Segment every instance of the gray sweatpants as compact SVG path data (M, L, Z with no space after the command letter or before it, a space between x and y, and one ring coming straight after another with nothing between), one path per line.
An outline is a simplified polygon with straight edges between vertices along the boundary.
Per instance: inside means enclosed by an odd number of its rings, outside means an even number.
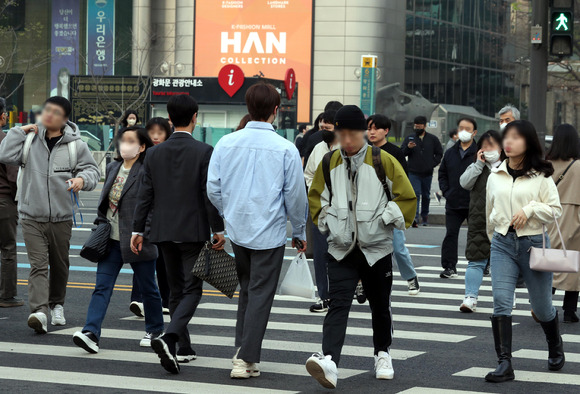
M285 246L266 250L254 250L239 246L232 242L233 249L235 254L238 276L241 288L239 298L237 316L235 346L240 348L238 358L250 363L256 363L260 362L261 349L282 266L284 256Z
M31 266L28 284L28 300L31 313L42 312L49 316L49 309L58 304L64 304L69 273L69 258L70 240L72 232L72 221L52 223L37 222L32 220L22 219L21 224L29 261Z

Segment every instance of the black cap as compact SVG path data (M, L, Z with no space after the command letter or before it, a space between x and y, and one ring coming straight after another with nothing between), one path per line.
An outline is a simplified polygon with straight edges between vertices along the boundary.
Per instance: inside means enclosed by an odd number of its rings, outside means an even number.
M361 109L355 105L345 105L337 111L334 122L335 130L347 129L363 131L367 129L367 126L365 116Z

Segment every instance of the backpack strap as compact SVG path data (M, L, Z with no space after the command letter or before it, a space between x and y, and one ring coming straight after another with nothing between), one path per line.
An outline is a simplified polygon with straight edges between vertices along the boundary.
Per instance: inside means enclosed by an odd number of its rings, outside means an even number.
M382 185L386 195L388 201L392 201L390 190L386 179L386 175L382 161L381 156L381 148L374 146L372 148L372 154L373 166L375 170L377 176Z
M69 155L69 161L71 168L71 174L72 172L74 177L74 170L76 167L78 161L77 160L77 154L78 156L77 147L77 140L73 140L67 144Z
M332 187L330 177L330 163L333 153L334 155L335 150L332 151L325 154L321 162L322 166L323 174L325 183L330 195L329 200L329 205L331 205L332 195Z
M564 172L560 175L558 179L555 183L556 186L561 182L564 177L564 176L568 171L572 165L576 162L576 159L574 159L567 167Z
M32 132L28 132L26 136L23 147L22 151L21 166L23 168L26 166L30 153L32 143L36 135L36 134Z

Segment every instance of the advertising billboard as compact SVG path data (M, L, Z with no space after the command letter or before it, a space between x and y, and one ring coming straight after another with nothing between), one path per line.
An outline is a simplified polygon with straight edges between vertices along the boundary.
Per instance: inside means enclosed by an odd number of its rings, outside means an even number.
M61 96L69 99L70 75L78 74L79 66L79 56L78 51L80 38L78 32L80 25L80 6L78 1L74 0L52 0L51 48L51 53L52 57L51 66L51 73L50 96Z
M227 64L235 64L243 70L245 77L261 77L284 80L287 70L293 68L298 86L298 122L309 122L311 111L311 76L313 0L212 0L212 1L195 1L195 56L194 75L202 77L217 77L220 70Z
M87 4L87 26L86 37L87 59L86 69L87 74L95 76L114 75L115 29L115 0L89 0Z

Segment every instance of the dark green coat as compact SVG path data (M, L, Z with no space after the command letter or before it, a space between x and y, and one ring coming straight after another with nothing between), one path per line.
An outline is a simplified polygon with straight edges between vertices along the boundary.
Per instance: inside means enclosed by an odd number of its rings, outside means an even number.
M469 210L467 242L465 253L467 260L472 261L477 261L489 259L490 253L490 242L487 233L486 227L487 223L486 214L486 187L488 178L490 174L490 170L488 166L480 162L477 162L470 165L461 178L461 184L465 189L469 190L471 185ZM475 183L472 182L476 176Z

